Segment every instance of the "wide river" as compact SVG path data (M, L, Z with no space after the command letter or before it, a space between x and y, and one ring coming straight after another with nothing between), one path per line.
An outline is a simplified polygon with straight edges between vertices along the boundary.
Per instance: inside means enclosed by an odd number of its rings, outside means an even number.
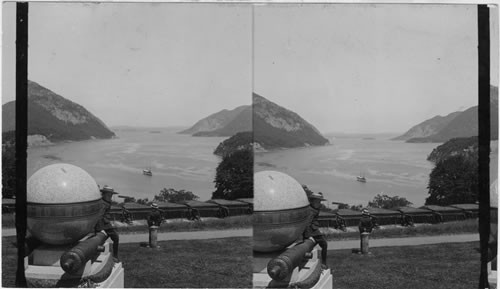
M395 135L379 135L367 137L353 135L340 137L328 136L332 145L325 146L283 150L256 154L255 159L255 171L276 170L287 173L314 191L321 191L329 201L342 202L351 205L361 204L364 206L378 194L382 193L387 195L404 197L416 206L423 205L428 194L427 188L429 175L434 165L425 159L438 144L414 144L388 140ZM367 183L357 182L356 177L361 174L365 176Z
M203 200L208 200L215 189L213 182L216 168L221 159L212 153L217 145L226 138L218 137L195 137L177 134L180 129L123 129L113 129L118 137L114 139L63 143L54 145L29 148L28 153L28 178L40 168L49 164L61 162L77 165L91 174L99 185L111 185L122 195L151 199L164 188L182 189L191 191ZM434 165L426 160L427 155L439 144L411 144L398 141L390 141L388 135L378 135L371 139L366 139L361 136L329 137L332 145L327 146L282 150L255 154L255 170L278 170L289 174L314 191L321 191L331 201L365 205L379 193L406 198L416 206L423 205L427 196L428 175ZM367 183L357 182L355 177L361 174L366 177ZM151 167L153 177L143 175L142 170Z
M156 128L152 129L112 129L119 138L104 140L93 140L77 142L65 143L28 149L28 178L37 170L49 164L64 162L78 166L87 171L96 181L100 185L110 185L122 195L140 198L149 198L150 200L164 188L184 189L190 191L199 196L201 200L208 200L215 189L213 182L216 168L221 159L212 153L219 143L226 138L216 137L195 137L175 133L181 129L165 128L161 129ZM142 170L151 167L153 177L143 175Z

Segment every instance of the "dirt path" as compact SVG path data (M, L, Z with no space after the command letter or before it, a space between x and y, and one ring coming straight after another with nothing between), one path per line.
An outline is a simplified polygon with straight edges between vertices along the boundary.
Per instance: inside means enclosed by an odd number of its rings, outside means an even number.
M479 234L460 234L456 235L449 235L431 236L413 237L395 238L373 239L369 240L369 247L401 246L409 246L430 244L445 243L470 242L475 241L479 241ZM328 241L328 250L353 249L360 249L360 240L348 240L344 241Z
M14 228L9 228L7 229L2 229L2 237L15 236L16 234L16 229Z
M220 238L235 237L252 237L253 233L253 229L240 229L236 230L227 230L205 231L180 232L162 233L158 233L158 241L181 240L208 239ZM120 234L120 243L132 243L149 242L149 233L141 233L139 234Z

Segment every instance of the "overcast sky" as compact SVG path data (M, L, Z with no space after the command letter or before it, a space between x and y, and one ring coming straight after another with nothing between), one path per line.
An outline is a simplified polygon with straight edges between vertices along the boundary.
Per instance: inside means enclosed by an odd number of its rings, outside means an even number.
M29 79L85 107L108 125L167 126L179 125L190 126L203 117L223 109L251 104L251 8L247 5L120 3L93 4L75 3L29 3ZM15 89L14 57L15 25L15 4L4 5L4 43L7 54L4 54L4 72L3 103L14 99Z
M354 132L359 133L404 132L412 126L436 115L444 115L477 105L477 6L431 5L345 5L313 5L259 6L255 8L255 54L254 91L264 97L298 113L322 132Z
M211 4L110 3L100 4L68 3L32 3L29 8L29 79L85 107L109 125L164 126L189 126L201 118L218 111L250 103L252 91L298 113L322 132L353 132L357 133L404 132L412 126L436 115L444 115L477 105L477 11L475 5L381 5L377 4L273 5L256 5L252 24L252 7L247 5ZM15 93L15 3L3 3L3 66L2 103L13 100ZM492 50L492 83L498 86L498 38L491 38L497 48ZM499 35L496 25L493 35Z

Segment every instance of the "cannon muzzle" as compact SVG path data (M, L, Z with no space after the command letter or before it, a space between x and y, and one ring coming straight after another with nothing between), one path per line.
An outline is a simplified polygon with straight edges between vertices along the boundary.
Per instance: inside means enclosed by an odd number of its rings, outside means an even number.
M94 256L102 250L102 246L107 239L107 235L101 232L81 242L77 245L64 253L60 259L60 264L62 268L66 273L73 274L77 272Z
M294 269L302 263L304 259L308 258L309 253L313 250L315 244L312 240L308 239L303 242L287 250L274 259L270 260L267 266L267 270L269 275L273 280L280 281L284 280L288 276L292 273Z

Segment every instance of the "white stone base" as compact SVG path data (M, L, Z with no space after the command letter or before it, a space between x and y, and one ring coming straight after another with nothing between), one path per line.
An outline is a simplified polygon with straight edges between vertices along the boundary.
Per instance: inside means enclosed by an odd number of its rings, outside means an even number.
M330 268L322 271L321 276L319 280L315 285L315 286L310 289L332 289L333 287L333 279Z
M491 262L488 262L487 266L488 278L488 282L490 286L491 284L491 288L497 288L497 280L498 274L497 276L497 271L495 271L491 270Z
M113 270L109 277L104 281L100 283L95 287L97 288L124 288L124 270L122 266L122 263L115 263L113 269Z

